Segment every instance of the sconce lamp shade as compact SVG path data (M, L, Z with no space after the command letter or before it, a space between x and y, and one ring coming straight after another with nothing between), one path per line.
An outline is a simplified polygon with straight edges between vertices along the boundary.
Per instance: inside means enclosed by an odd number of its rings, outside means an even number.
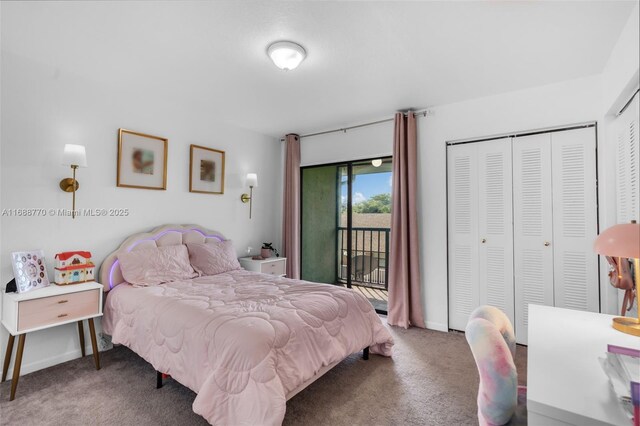
M258 187L258 181L257 174L255 173L248 173L246 177L247 185L247 186L252 187Z
M594 251L599 254L612 257L640 259L640 224L636 223L629 223L627 224L618 224L611 227L602 232L596 239L594 245Z
M65 144L63 155L63 159L62 164L68 166L87 167L87 163L86 156L85 146L81 145L69 144Z

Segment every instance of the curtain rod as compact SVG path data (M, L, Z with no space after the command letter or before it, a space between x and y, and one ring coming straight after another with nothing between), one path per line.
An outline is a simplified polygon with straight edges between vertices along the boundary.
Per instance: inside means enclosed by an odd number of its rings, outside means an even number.
M383 123L394 121L395 117L392 118L384 119L366 123L336 129L325 131L317 132L303 135L299 135L300 139L305 138L327 134L339 132L345 133L349 130L360 128ZM419 111L412 111L416 117L416 118L420 116L425 117L427 116L427 110L423 110ZM282 138L279 140L282 142L286 139ZM406 116L407 112L404 113Z
M596 127L598 123L594 122L586 122L573 124L569 125L548 127L524 131L512 132L490 135L478 138L470 138L446 141L447 146L481 142L505 138L514 138L539 134L570 130L584 128Z

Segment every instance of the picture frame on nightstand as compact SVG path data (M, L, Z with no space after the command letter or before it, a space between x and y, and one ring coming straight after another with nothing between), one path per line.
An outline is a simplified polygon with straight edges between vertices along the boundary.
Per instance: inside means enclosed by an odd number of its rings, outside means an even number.
M18 293L25 293L30 291L47 287L50 285L47 273L44 253L43 250L32 250L30 251L20 251L11 253L12 264L14 275L16 282L16 289Z

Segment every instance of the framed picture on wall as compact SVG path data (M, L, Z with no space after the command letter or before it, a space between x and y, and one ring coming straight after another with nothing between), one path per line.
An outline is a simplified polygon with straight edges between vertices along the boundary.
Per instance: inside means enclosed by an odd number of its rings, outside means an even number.
M190 176L189 180L190 186L189 191L196 193L219 194L224 194L225 158L225 152L220 150L200 146L191 144L190 149Z
M168 139L123 129L119 129L118 138L117 183L117 187L123 187L162 190L166 190L167 174L167 161Z
M16 288L18 293L22 293L49 286L50 285L47 274L44 254L42 250L15 252L11 253L13 270L16 283Z

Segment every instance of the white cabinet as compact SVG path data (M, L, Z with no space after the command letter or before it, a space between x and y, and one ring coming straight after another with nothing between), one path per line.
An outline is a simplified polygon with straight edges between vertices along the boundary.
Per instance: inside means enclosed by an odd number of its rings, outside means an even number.
M286 274L286 258L282 257L261 259L257 260L250 257L246 257L244 258L240 258L239 261L242 267L247 270L257 272L284 277Z
M20 375L21 366L27 333L38 331L42 332L47 329L72 322L77 322L81 352L85 357L84 330L83 320L87 319L89 328L94 360L96 369L100 370L100 361L93 318L102 316L102 300L104 288L101 284L94 282L86 283L60 286L53 284L47 287L25 293L4 293L2 299L2 323L9 333L2 373L2 382L6 379L13 352L14 340L17 335L18 340L9 400L14 400Z
M518 343L527 343L528 304L537 304L592 311L599 311L597 255L591 249L597 233L596 190L595 128L590 127L448 146L448 243L449 279L449 327L464 331L470 312L481 304L493 305L504 311L514 324Z

